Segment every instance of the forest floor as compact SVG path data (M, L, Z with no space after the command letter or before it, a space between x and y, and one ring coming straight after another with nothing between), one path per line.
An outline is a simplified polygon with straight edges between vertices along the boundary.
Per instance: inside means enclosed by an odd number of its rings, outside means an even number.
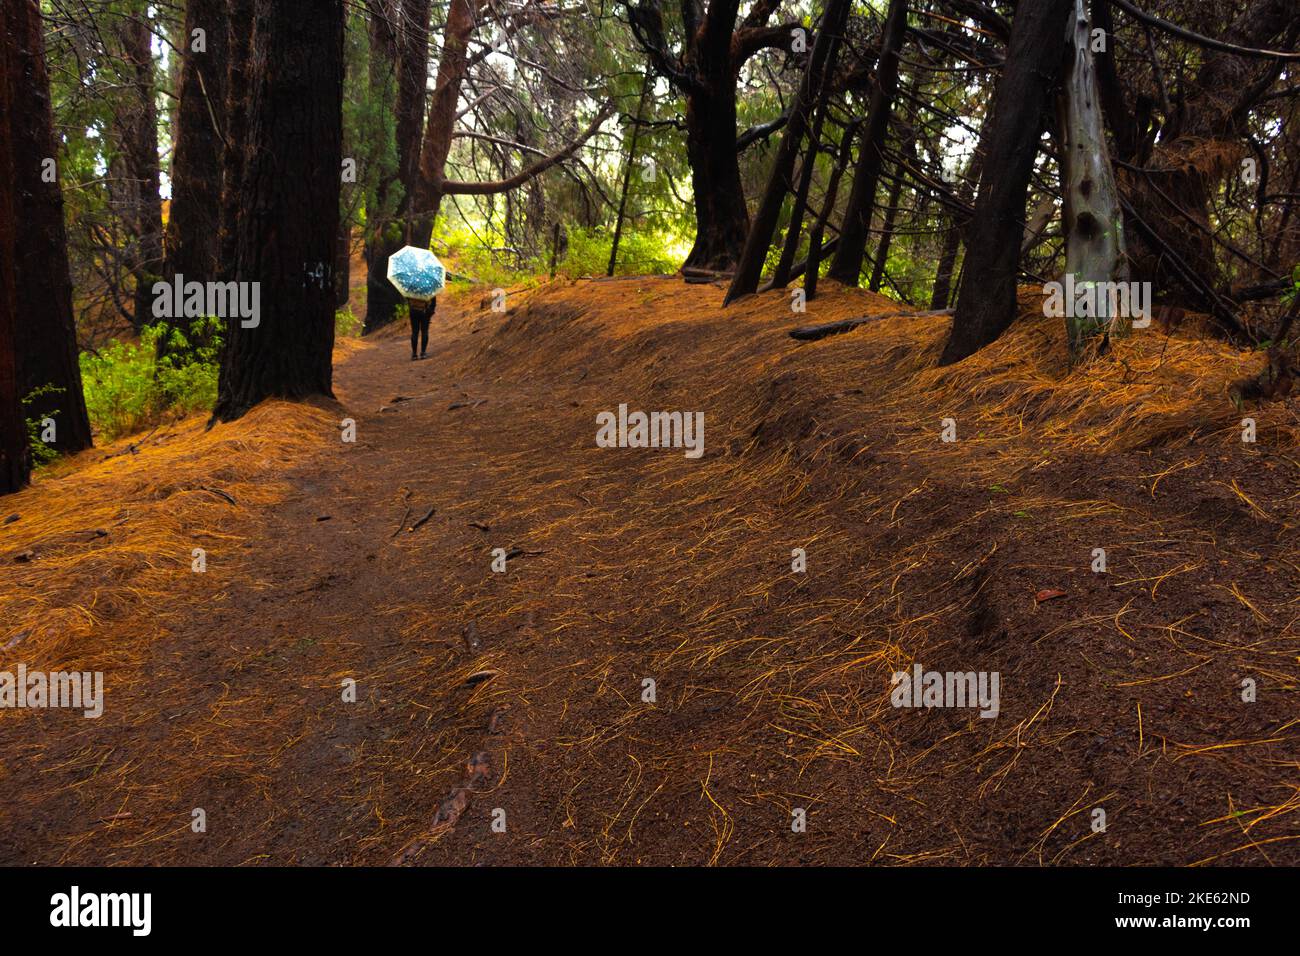
M505 316L480 308L478 291L441 304L428 361L410 362L404 328L339 346L336 404L265 403L240 422L205 430L197 418L81 455L1 505L0 588L0 668L103 670L106 708L98 720L68 710L0 710L0 864L1300 864L1300 422L1295 401L1239 412L1225 397L1226 384L1260 362L1185 330L1138 332L1084 372L1066 369L1062 328L1033 309L997 344L954 368L934 368L948 320L900 316L808 345L787 338L791 326L897 309L871 293L829 289L800 316L778 292L719 309L724 290L661 277L551 283L510 297ZM891 673L924 669L998 673L1001 712L987 720L971 709L892 707ZM629 409L705 413L705 451L595 447L597 413ZM1241 441L1242 414L1257 419L1257 441ZM492 549L522 549L496 574ZM341 441L341 419L355 419L356 442ZM206 572L192 572L193 548L205 549ZM792 571L794 548L806 550L807 571Z

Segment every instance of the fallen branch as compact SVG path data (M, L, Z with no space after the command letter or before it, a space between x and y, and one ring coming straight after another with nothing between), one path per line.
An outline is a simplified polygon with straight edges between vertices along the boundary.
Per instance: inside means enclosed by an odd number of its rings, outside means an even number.
M899 311L821 324L797 327L789 332L790 337L800 341L812 341L847 332L867 323L899 316L924 317L954 314L954 309L924 311Z
M408 528L408 532L412 533L417 530L427 522L431 518L437 508L431 506L427 513Z
M463 783L454 789L441 804L435 814L432 825L423 833L418 835L399 850L390 860L389 866L401 866L409 864L427 848L452 829L468 807L472 797L482 785L487 783L491 774L490 756L483 750L474 754L467 763Z
M520 547L514 546L509 549L505 555L505 560L508 561L520 556L538 556L546 553L545 550L534 551L526 550Z
M680 271L687 282L696 281L712 281L722 279L730 279L733 275L732 271L706 269L695 267L683 266Z
M200 486L198 490L210 493L222 498L232 505L237 505L235 498L226 492L204 486Z

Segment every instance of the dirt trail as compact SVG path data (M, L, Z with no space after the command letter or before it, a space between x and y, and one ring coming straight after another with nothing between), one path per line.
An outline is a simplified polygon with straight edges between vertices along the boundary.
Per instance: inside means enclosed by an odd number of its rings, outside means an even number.
M888 383L917 380L944 320L903 320L800 352L783 334L794 322L779 295L722 314L719 290L648 278L537 294L505 315L442 307L428 361L410 363L402 331L374 339L337 367L338 418L355 419L356 443L331 439L286 477L293 494L274 509L231 509L229 528L250 538L231 565L178 582L165 636L138 663L148 679L121 690L95 722L53 712L0 720L5 807L0 814L0 862L240 864L875 863L1297 862L1296 660L1295 467L1287 445L1241 461L1231 442L1090 454L1033 440L995 421L962 417L968 458L937 467L940 408L920 407L934 383L897 402ZM928 668L1000 671L1003 713L985 721L968 710L898 711L889 706L889 674L918 660ZM706 456L696 463L676 449L596 449L595 414L623 403L634 409L706 412ZM891 307L863 292L828 296L818 320ZM1269 688L1250 709L1235 701L1244 674ZM1109 576L1089 572L1093 547L1111 551ZM795 547L808 549L809 573L790 572ZM522 551L493 573L493 548ZM1097 806L1109 813L1108 833L1089 827ZM206 833L191 830L193 808L206 811ZM1034 593L1050 586L1067 594L1039 604ZM341 700L346 679L356 682L356 704Z

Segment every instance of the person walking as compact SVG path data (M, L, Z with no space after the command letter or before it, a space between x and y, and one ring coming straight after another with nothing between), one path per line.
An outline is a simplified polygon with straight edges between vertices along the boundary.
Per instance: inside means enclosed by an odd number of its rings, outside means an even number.
M411 357L412 361L426 358L429 336L429 329L431 320L436 310L436 297L428 300L407 299L411 329Z

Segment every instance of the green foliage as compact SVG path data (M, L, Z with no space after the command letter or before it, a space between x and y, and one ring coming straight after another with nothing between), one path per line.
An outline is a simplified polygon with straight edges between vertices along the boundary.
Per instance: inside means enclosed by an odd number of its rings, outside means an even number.
M438 248L438 254L455 263L455 267L448 265L449 270L465 275L479 282L499 286L510 286L521 274L541 268L534 260L526 263L504 262L488 246L498 245L504 240L495 232L484 233L477 231L462 220L458 219L453 222L439 219L439 225L433 245Z
M504 240L498 235L485 235L464 225L443 225L437 239L446 246L446 255L457 264L456 270L488 286L515 287L546 276L550 267L549 238L544 248L532 257L504 256L486 246L496 246ZM636 230L629 224L620 240L616 274L671 273L677 269L690 245L672 232ZM612 242L612 229L592 229L570 228L567 233L567 249L557 262L556 271L567 276L604 275L607 270Z
M396 113L397 79L390 65L382 62L382 52L371 49L366 15L359 5L350 14L345 35L345 76L343 110L344 157L356 160L357 182L342 185L340 197L341 213L347 221L372 227L386 222L395 212L403 191L397 176ZM400 227L390 222L384 227L387 240L393 242L402 235Z
M29 441L29 449L33 467L38 468L48 464L58 457L58 452L43 441L41 435L43 429L41 419L25 418ZM48 384L35 389L22 400L24 409L41 396L63 393L64 389ZM57 409L47 414L53 416L59 413Z
M335 331L336 337L360 337L363 325L362 320L354 314L350 305L335 311Z
M678 268L682 257L673 250L674 238L663 234L625 229L620 239L616 274L638 274L671 273ZM583 275L604 275L607 269L612 243L612 230L570 230L567 253L556 269L572 276Z
M181 331L162 324L146 328L136 343L114 340L97 353L83 353L80 357L85 399L92 426L105 438L111 440L157 423L168 413L179 416L211 408L216 399L219 367L220 338L217 319L196 320L191 343ZM165 336L168 347L165 355L159 357L159 340Z

